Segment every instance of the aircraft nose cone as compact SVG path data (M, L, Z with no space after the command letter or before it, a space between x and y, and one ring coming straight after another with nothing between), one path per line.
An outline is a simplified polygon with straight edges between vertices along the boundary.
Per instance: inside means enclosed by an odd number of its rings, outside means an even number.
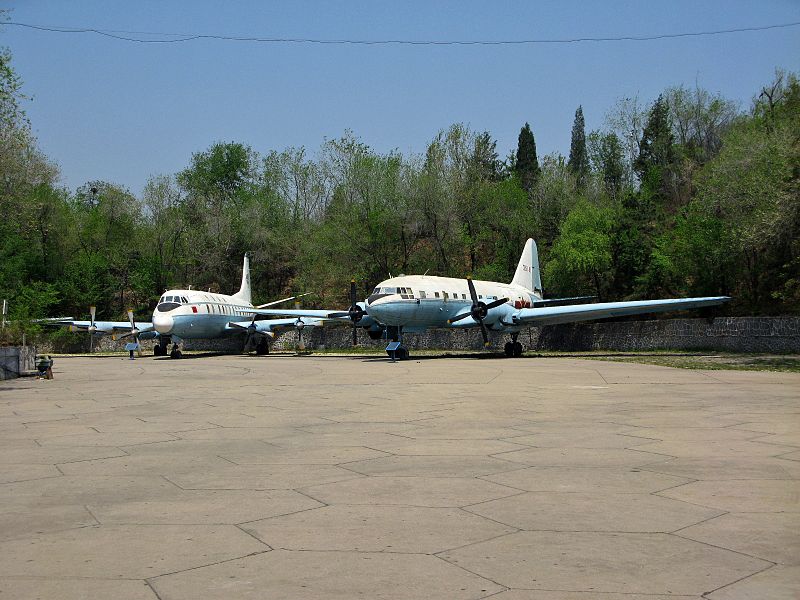
M162 314L157 313L153 315L153 326L155 330L161 334L166 334L170 333L173 327L174 322L172 316L166 314L160 313Z

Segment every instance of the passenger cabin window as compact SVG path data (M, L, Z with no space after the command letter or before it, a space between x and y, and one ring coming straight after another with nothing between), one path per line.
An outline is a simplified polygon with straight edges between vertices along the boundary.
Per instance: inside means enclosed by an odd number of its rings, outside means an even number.
M435 298L439 298L440 296L439 292L434 292L435 296Z
M426 297L426 292L421 290L419 293L419 295L421 299L425 299Z

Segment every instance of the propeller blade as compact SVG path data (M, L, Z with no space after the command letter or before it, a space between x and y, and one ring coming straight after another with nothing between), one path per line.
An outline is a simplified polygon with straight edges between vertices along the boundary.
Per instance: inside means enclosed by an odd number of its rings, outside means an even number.
M247 333L244 344L243 348L243 352L248 352L251 345L255 330L255 322L257 315L255 312L252 316L251 322L247 329Z
M357 301L356 296L357 292L355 279L353 278L350 283L350 299L351 301L350 306L353 310L357 305Z
M496 307L506 303L510 299L506 298L501 298L487 305L486 306L486 310L489 310Z
M488 338L488 334L485 326L482 320L479 323L484 345L484 347L488 347L490 344Z
M127 312L128 319L131 325L131 329L134 330L136 329L133 311L132 309L128 309Z
M357 335L357 328L354 323L352 332L353 336L352 335L353 342L353 346L356 346L358 342Z
M334 318L349 317L351 313L349 311L347 312L338 312L330 313L326 316L329 318Z
M473 305L476 305L478 302L478 297L471 276L467 276L467 281L471 298Z
M465 318L472 316L472 312L468 312L460 315L458 315L452 318L448 319L448 323L452 324Z
M91 306L89 307L90 317L91 327L95 327L96 306Z

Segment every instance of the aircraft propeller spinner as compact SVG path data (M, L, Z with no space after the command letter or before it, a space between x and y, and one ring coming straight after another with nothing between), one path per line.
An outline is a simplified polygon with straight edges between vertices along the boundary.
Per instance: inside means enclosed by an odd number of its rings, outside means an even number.
M508 302L509 298L502 298L487 304L479 300L474 284L471 277L467 277L467 281L472 302L470 312L459 315L448 320L450 324L471 316L479 325L485 347L489 346L488 334L483 320L487 317L490 310Z

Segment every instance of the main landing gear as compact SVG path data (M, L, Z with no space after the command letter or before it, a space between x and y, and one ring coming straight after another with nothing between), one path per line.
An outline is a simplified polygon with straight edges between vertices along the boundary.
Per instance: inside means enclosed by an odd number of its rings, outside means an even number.
M166 356L169 354L170 358L174 359L178 359L182 357L182 354L177 343L173 344L171 351L167 351L172 340L169 338L162 338L157 345L154 346L153 352L154 356Z
M257 355L265 355L269 354L269 345L266 338L262 338L256 345L255 351Z
M522 344L517 341L518 340L519 332L511 334L512 341L506 343L504 347L504 352L506 357L521 357L523 352Z

